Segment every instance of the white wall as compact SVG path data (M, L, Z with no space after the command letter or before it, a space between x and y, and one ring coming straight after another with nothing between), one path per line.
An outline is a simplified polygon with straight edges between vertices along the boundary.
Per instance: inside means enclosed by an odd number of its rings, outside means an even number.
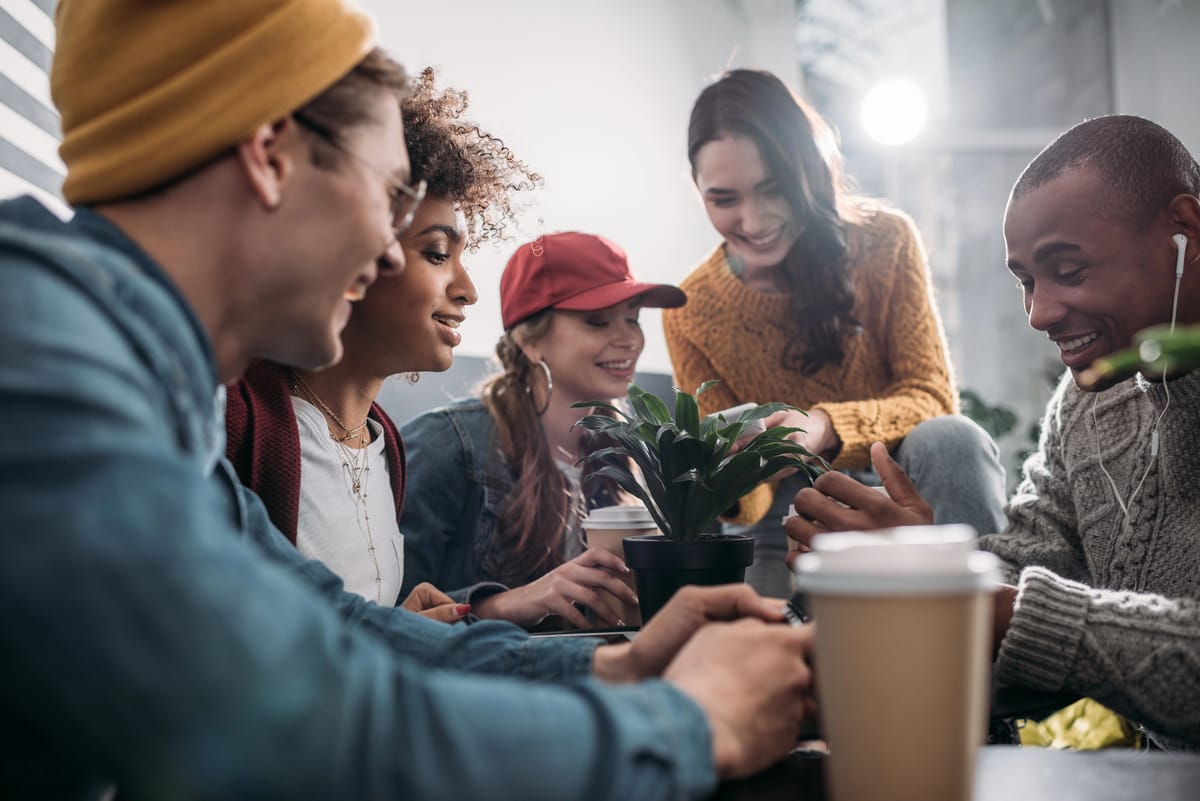
M1192 153L1200 155L1200 108L1195 91L1196 43L1200 37L1200 3L1188 0L1147 3L1110 0L1109 6L1112 23L1113 75L1115 91L1115 109L1120 113L1136 114L1157 121L1176 134Z
M370 0L364 4L379 21L381 42L414 72L430 63L440 69L443 84L471 92L470 117L501 138L545 178L545 186L522 219L522 236L530 239L545 231L576 229L605 235L625 247L639 278L678 283L718 241L693 191L686 156L686 128L691 106L700 89L728 65L771 68L795 86L794 3L790 0L660 0L656 2L617 0L598 3L515 0L492 4L457 0L429 3ZM481 298L464 327L463 355L489 356L501 329L498 300L499 273L517 241L481 251L469 261ZM670 372L657 311L643 313L648 344L640 369Z

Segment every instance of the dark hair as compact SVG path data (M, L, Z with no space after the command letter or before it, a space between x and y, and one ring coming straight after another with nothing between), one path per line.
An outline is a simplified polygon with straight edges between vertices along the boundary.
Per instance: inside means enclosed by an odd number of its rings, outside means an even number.
M474 249L485 240L504 240L506 228L514 216L512 197L518 191L533 189L542 184L542 178L516 157L502 140L480 129L479 125L461 118L468 105L468 94L463 91L436 87L436 72L428 66L416 80L402 107L405 137L412 166L412 181L426 180L430 196L452 198L466 218L468 245Z
M539 368L528 360L518 342L533 343L547 334L554 311L546 308L505 331L494 351L503 371L487 379L480 390L481 400L495 423L502 450L514 473L514 488L501 506L495 542L485 557L485 569L510 585L528 583L562 564L562 538L588 509L621 503L621 490L611 478L589 478L601 465L585 464L581 480L585 508L572 505L571 489L552 455L530 392ZM599 449L604 443L594 436L585 442L584 453Z
M854 293L846 270L847 252L845 222L852 214L846 201L850 198L835 137L823 119L770 72L740 69L729 71L701 92L692 110L688 132L688 154L694 177L698 152L708 142L730 136L745 136L754 141L769 173L777 179L802 231L780 266L799 333L784 351L783 365L811 375L827 364L839 364L844 356L843 337L860 329L853 315Z
M408 93L408 78L403 66L377 47L371 50L351 71L294 113L307 122L307 126L320 134L312 137L312 162L321 168L329 168L339 164L344 155L342 150L347 133L351 129L376 122L374 108L380 91L392 92L399 103Z
M1014 184L1010 202L1073 169L1086 168L1096 171L1106 187L1105 200L1112 217L1126 220L1142 230L1180 194L1200 195L1200 167L1185 146L1165 128L1144 118L1128 115L1110 115L1084 121L1064 132L1034 158Z

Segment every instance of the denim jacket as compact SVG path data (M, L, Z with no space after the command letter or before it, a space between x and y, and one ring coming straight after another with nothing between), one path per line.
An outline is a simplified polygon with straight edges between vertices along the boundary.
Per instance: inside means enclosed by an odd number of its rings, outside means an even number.
M493 550L501 512L517 481L513 467L503 452L494 420L479 398L465 398L422 414L400 427L409 468L407 489L400 527L405 539L405 573L401 598L422 582L428 581L463 603L508 589L488 566L488 554ZM575 502L593 508L619 502L602 488L586 496L577 479L572 486ZM563 542L563 559L568 559L585 549L578 530L565 536L577 538Z
M318 562L306 562L269 521L260 501L237 484L222 452L223 417L211 349L199 322L161 269L113 225L85 208L65 225L30 198L0 203L0 413L6 427L0 442L0 610L0 793L14 798L99 799L115 784L122 798L254 799L443 798L533 799L698 797L715 781L706 721L696 704L662 681L615 687L585 677L594 645L572 641L528 639L516 626L493 622L451 627L342 592L339 580Z
M399 527L405 538L405 572L401 598L425 580L465 602L506 588L484 565L494 541L501 507L512 490L515 481L512 468L503 453L491 415L477 398L466 398L425 413L400 427L409 466L408 489Z

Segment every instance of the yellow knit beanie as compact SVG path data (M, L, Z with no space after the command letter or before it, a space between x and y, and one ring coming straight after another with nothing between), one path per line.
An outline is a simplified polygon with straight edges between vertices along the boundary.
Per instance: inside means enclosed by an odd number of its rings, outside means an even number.
M63 135L60 154L68 169L62 193L71 204L111 201L133 196L189 172L248 136L257 126L280 118L303 106L346 74L369 52L375 40L372 20L346 0L59 0L56 11L57 43L50 76L52 96L60 112Z

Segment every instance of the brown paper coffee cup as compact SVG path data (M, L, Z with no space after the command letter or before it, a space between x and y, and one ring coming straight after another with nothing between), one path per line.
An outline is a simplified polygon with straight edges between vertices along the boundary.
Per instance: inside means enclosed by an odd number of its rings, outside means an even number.
M999 581L996 557L972 549L973 530L962 526L933 526L898 530L892 535L824 534L814 539L814 552L798 558L795 577L816 623L816 679L821 729L831 748L827 764L830 797L836 801L966 801L971 798L976 754L985 739L989 685L992 594Z
M595 509L582 521L587 547L603 549L625 560L623 541L626 537L642 535L655 535L661 533L649 512L642 506L627 505ZM642 622L639 608L634 605L619 603L621 616L626 625L640 627ZM621 580L636 593L636 577L632 571L621 576Z

